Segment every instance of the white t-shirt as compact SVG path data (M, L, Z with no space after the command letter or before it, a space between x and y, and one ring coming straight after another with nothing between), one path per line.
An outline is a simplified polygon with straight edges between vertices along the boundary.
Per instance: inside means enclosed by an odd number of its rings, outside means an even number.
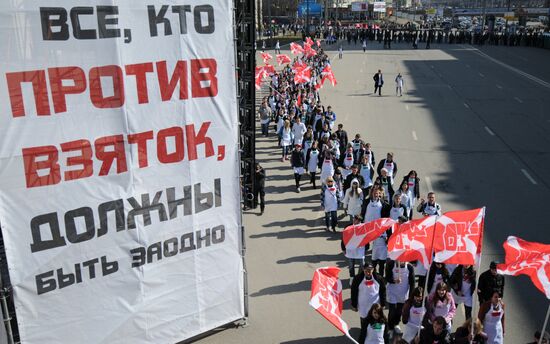
M301 143L303 139L303 135L305 134L307 130L305 124L300 122L301 123L294 123L292 129L294 135L294 139L296 144Z

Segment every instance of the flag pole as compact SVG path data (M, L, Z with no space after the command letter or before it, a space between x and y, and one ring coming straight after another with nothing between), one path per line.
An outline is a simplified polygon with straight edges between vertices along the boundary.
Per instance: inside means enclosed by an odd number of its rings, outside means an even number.
M471 337L470 344L474 343L473 342L474 334L474 319L477 319L477 316L475 314L475 310L478 297L477 293L479 280L483 248L483 233L482 231L481 243L480 241L481 248L476 271L475 286L474 295L472 295L472 304L471 327ZM483 207L483 216L481 224L481 228L484 232L484 224L486 207Z
M550 302L549 305L546 315L544 323L539 340L538 339L538 344L541 344L544 337L545 332L548 322L550 314Z
M434 246L435 236L435 232L437 224L438 215L435 215L434 230L433 228L432 242L431 246L430 255L427 257L430 262L430 264L426 273L426 277L424 285L424 290L425 300L426 300L424 304L426 305L427 304L428 296L427 287L429 278L429 274L431 269L431 266L433 263ZM419 326L417 334L418 338L420 338L420 333L422 326ZM425 306L426 310L427 313L427 307Z

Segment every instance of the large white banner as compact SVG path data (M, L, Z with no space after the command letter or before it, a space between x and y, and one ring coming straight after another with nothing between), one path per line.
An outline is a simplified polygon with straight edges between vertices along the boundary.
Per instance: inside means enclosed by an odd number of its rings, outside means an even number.
M0 138L0 217L13 289L18 323L22 343L174 343L243 317L243 268L240 253L240 225L238 157L238 132L231 0L116 0L57 0L53 1L7 0L0 2Z
M374 3L374 7L373 11L376 12L386 12L386 2L384 1L375 1Z

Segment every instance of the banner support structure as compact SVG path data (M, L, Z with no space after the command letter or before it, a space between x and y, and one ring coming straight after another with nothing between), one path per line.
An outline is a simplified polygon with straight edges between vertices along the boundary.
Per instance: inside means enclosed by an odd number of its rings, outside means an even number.
M542 341L544 337L545 332L548 322L550 315L550 302L547 310L543 326L539 340L538 339L538 344L542 344Z
M477 294L481 266L483 247L483 235L480 243L481 247L479 258L477 265L475 283L475 290L472 296L472 307L471 324L471 328L470 332L471 334L471 338L470 343L473 343L474 333L474 319L477 319L477 316L475 314L476 302L478 302L478 292ZM484 223L486 212L485 207L483 207L483 218L481 223L481 227L484 233Z
M425 282L424 289L425 300L424 304L426 305L428 301L429 294L427 290L427 288L431 267L433 263L434 249L435 236L435 232L437 224L437 221L439 217L438 215L435 215L435 219L432 236L432 241L430 249L430 254L427 258L429 259L430 263L429 268L427 269ZM422 326L419 326L417 334L418 338L420 338L420 334ZM427 313L427 308L425 305L426 311Z

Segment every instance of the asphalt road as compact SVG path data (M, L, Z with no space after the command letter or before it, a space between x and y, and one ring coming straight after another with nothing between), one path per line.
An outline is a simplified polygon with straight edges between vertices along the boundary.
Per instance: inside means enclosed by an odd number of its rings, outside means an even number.
M392 50L385 50L377 43L369 44L367 54L356 47L344 45L344 59L337 59L335 50L330 52L338 85L334 88L327 86L322 90L323 104L332 106L351 139L356 132L371 143L379 161L389 151L394 151L400 177L412 169L417 170L421 179L421 193L434 190L444 211L487 206L482 272L486 270L491 260L503 260L502 244L508 235L516 235L527 240L549 243L550 226L547 222L550 175L550 51L532 48L486 47L479 49L466 45L432 45L432 49L411 50L405 44L392 46ZM294 192L292 171L288 163L281 162L275 135L271 130L271 138L257 138L257 159L267 170L267 205L265 214L259 217L259 209L246 212L244 219L246 231L250 313L248 327L223 329L196 342L203 343L283 343L287 344L344 343L350 342L309 306L310 282L315 268L325 266L339 266L344 283L344 318L352 328L352 335L358 335L359 316L350 310L346 263L339 247L340 235L325 232L317 192L305 184L301 193ZM505 342L512 344L527 343L542 325L549 302L526 277L507 277L504 300L507 305ZM379 69L383 71L386 80L382 97L373 95L372 75ZM395 97L393 80L399 71L405 77L404 97ZM453 326L459 326L465 317L460 307Z

